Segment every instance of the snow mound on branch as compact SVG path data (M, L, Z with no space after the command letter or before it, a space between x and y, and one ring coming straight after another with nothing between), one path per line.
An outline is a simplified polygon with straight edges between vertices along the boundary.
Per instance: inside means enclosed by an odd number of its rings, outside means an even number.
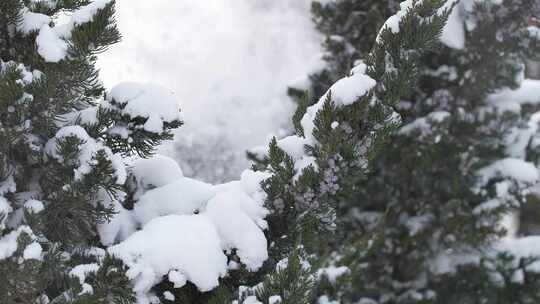
M36 238L29 226L21 226L17 229L1 237L0 238L0 261L9 258L17 251L18 247L18 239L22 234L26 234L33 240L37 239ZM23 259L38 259L41 254L41 246L35 244L37 243L30 243L26 248L23 253Z
M47 143L45 149L48 155L60 161L63 161L62 157L57 150L57 145L59 141L68 137L75 137L81 140L81 144L79 144L79 152L78 167L74 171L74 176L76 180L80 180L85 175L91 172L92 168L92 165L96 163L95 156L99 151L103 151L114 168L117 184L124 184L126 180L127 176L125 165L121 156L113 153L109 147L89 136L85 130L79 126L67 126L59 129L54 138L50 139Z
M7 220L7 217L13 210L11 206L8 201L4 197L0 196L0 231L5 228L5 224Z
M34 31L39 30L36 40L38 54L47 62L57 63L62 60L67 56L68 44L66 40L70 38L71 34L75 27L92 21L94 16L99 10L104 8L112 0L95 0L89 4L80 8L72 13L67 22L54 27L50 27L51 18L43 14L34 13L25 8L21 11L22 15L22 21L18 24L17 29L26 35Z
M519 113L521 110L521 105L528 104L536 105L536 104L540 103L540 97L538 93L540 90L540 80L526 79L521 83L520 87L514 90L510 89L504 89L496 93L492 94L488 97L488 102L492 105L502 110L504 110Z
M440 40L447 46L451 48L458 49L463 49L465 46L465 30L463 14L464 14L464 9L462 8L462 2L455 7L454 7L448 18L447 22L442 32ZM456 1L454 0L452 1L448 1L445 7L449 7ZM466 1L459 1L464 2Z
M37 50L40 56L47 62L51 62L56 63L64 59L67 53L68 47L67 42L57 35L51 27L45 24L41 29L38 36L36 37L36 41L38 48Z
M50 17L46 15L29 11L27 8L24 8L22 12L22 17L21 21L17 26L17 30L20 31L24 34L28 34L34 31L40 30L44 25L48 25L51 21Z
M161 278L173 270L177 270L202 291L209 291L218 285L218 279L226 274L227 257L223 254L218 233L210 218L204 215L170 215L155 219L146 225L143 230L137 232L125 241L108 250L117 257L122 259L130 268L126 274L134 281L134 291L139 292L147 292L154 285L160 282Z
M160 187L177 180L184 176L179 164L171 158L161 155L156 155L149 159L142 159L138 160L133 164L131 172L136 179L139 187L144 189L148 189L151 187Z
M134 208L134 213L135 217L140 223L144 225L154 218L166 215L173 214L181 215L198 213L207 201L215 195L212 185L188 178L182 178L174 182L148 191L140 197Z
M366 74L367 66L362 62L361 62L351 70L351 75L343 78L339 80L321 97L317 103L307 108L307 111L301 120L301 124L304 130L305 138L309 141L313 141L313 133L315 126L314 121L318 111L321 109L329 96L338 105L349 105L355 102L360 98L364 96L376 86L376 81Z
M177 175L172 175L171 180L158 180L164 185L147 191L141 195L132 212L133 218L142 228L118 244L108 248L109 252L123 261L129 268L127 275L133 282L139 299L149 299L149 290L166 276L177 288L182 287L189 280L202 291L209 291L217 286L220 278L225 276L228 268L226 252L230 253L234 250L242 263L251 271L259 269L268 257L266 239L262 231L268 227L264 217L269 213L263 206L265 194L260 187L261 181L269 177L267 173L244 171L240 180L215 186ZM140 173L149 170L148 161L135 161L133 171ZM110 234L107 241L116 240L115 236ZM162 159L163 163L169 162Z
M482 186L487 184L492 178L502 178L513 179L518 182L531 185L539 181L540 177L538 170L534 165L521 159L511 158L507 158L495 162L492 164L479 170L478 174L480 179L479 182Z
M132 117L142 117L147 119L144 125L144 130L150 132L159 133L163 132L164 123L169 123L180 119L178 104L173 92L154 84L147 84L132 82L125 82L117 85L111 90L107 97L108 102L113 101L123 106L122 112Z

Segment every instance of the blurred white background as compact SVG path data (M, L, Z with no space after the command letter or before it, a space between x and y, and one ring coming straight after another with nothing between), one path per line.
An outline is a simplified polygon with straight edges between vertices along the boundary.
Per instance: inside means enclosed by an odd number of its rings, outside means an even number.
M295 107L286 96L287 83L306 74L321 51L321 40L311 22L309 9L311 0L117 0L117 19L123 40L100 57L99 63L102 79L108 89L120 81L138 81L159 83L175 92L181 105L186 125L179 130L176 142L161 148L160 152L175 156L187 174L211 181L225 180L237 175L249 165L244 158L244 151L251 147L264 144L269 134L278 134L290 127L290 119Z

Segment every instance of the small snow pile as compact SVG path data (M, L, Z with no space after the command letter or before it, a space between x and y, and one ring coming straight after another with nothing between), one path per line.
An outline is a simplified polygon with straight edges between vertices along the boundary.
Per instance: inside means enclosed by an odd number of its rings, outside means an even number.
M96 273L99 269L99 265L95 263L91 263L93 264L83 264L75 266L69 273L69 276L73 277L78 279L82 287L82 291L78 295L85 294L93 294L93 287L84 281L86 281L86 276L91 273Z
M318 270L317 274L319 278L322 277L326 277L329 281L330 283L334 284L338 278L349 273L350 271L348 267L342 266L339 267L331 266L330 267L322 268Z
M44 206L43 202L33 199L29 199L31 200L27 200L24 204L24 207L29 213L34 214L40 213L40 212L44 210Z
M492 164L479 170L478 172L479 180L478 182L480 187L484 186L491 180L496 178L505 179L511 179L521 184L531 185L539 181L540 178L538 170L534 165L521 159L511 158L508 158L499 160Z
M305 145L314 145L316 141L313 135L317 113L321 110L328 98L339 106L343 106L350 105L357 101L361 98L367 96L372 89L376 86L377 82L366 74L367 70L367 65L360 61L351 71L350 75L339 80L313 105L307 108L305 113L301 120L301 124L304 131L304 137L294 135L278 140L278 146L291 156L295 163L296 177L297 179L304 169L310 166L316 169L317 168L314 157L306 155L305 150ZM335 122L331 125L335 127L339 126L339 122ZM256 148L252 151L256 153L263 149Z
M71 37L71 33L75 27L92 21L94 16L99 10L104 8L112 0L96 0L88 4L73 12L66 23L52 27L50 26L52 19L46 15L32 12L26 7L21 11L22 19L18 25L17 30L26 35L32 32L39 31L36 40L38 54L47 62L57 63L62 60L67 56L68 46L67 40ZM48 2L50 6L53 3Z
M0 261L9 258L17 251L18 247L18 240L21 235L24 234L30 237L30 239L35 240L36 238L31 229L27 226L21 226L17 229L1 237L0 238ZM39 259L41 255L41 247L38 243L33 242L24 249L23 254L23 259Z
M54 138L50 139L45 146L45 150L48 155L60 161L63 161L62 156L58 154L57 145L59 141L69 137L77 137L82 142L79 145L79 151L77 168L74 171L75 180L79 180L85 175L91 172L92 165L96 164L95 156L100 151L104 151L108 159L110 160L115 171L116 180L117 184L124 184L126 180L127 174L123 160L120 155L113 154L109 147L89 136L83 128L79 126L67 126L59 129Z
M151 220L158 217L170 214L192 214L197 213L203 208L207 201L216 194L212 185L188 178L181 178L176 181L148 191L140 197L134 209L134 217L142 224L146 224Z
M4 229L5 228L5 224L8 216L13 210L11 206L8 201L4 197L0 196L0 231Z
M434 125L440 124L450 117L451 113L444 111L436 111L430 113L425 117L418 118L410 123L403 126L398 130L399 134L406 135L415 135L419 134L422 139L428 136L433 134L434 129L433 128Z
M488 103L493 106L503 111L509 111L517 113L521 112L521 106L525 104L530 104L535 105L540 103L540 95L537 93L540 92L540 80L526 79L521 82L520 87L514 90L506 88L496 93L492 94L488 97Z
M22 10L22 18L20 22L16 28L24 34L28 34L34 31L40 30L43 26L47 25L51 22L51 18L48 16L43 14L31 12L27 7Z
M111 103L118 104L122 113L134 118L137 117L148 118L143 127L148 132L160 133L163 132L164 123L169 123L180 119L178 104L173 92L154 84L144 84L132 82L125 82L119 84L113 88L107 96L107 101Z
M44 61L57 63L58 62L65 58L68 49L68 45L66 41L60 37L54 31L50 26L44 25L41 29L38 36L36 37L36 41L38 48L38 54L46 60Z
M117 200L113 198L104 191L99 192L98 199L103 205L110 208L112 207L116 215L108 221L97 225L97 229L101 243L106 246L110 246L126 239L136 231L137 226L133 215L131 211L124 208L124 206Z
M327 92L321 99L321 100L325 101L330 94L332 95L332 100L339 105L349 105L358 100L358 98L365 96L368 92L376 86L376 81L366 74L367 69L367 65L361 62L351 70L351 75L343 78L334 83Z
M150 289L165 277L178 288L184 286L187 281L192 282L202 291L208 291L216 287L220 278L227 274L228 260L226 253L235 253L248 270L257 270L268 257L266 240L263 231L268 226L264 219L268 212L263 205L265 194L260 187L260 182L269 176L261 172L245 171L240 180L220 185L212 185L184 177L179 167L171 165L173 161L163 156L157 156L151 159L134 161L131 171L140 186L147 188L147 192L141 193L132 211L123 210L113 218L111 222L100 226L102 242L109 244L122 238L114 234L119 232L122 225L139 225L141 230L133 233L116 245L109 247L109 252L124 262L130 268L127 274L134 284L134 288L140 299L148 299Z
M469 1L471 0L461 0L453 9L449 16L446 24L441 35L441 41L447 46L454 49L463 49L465 46L465 19L464 15L466 14L465 9L465 2ZM443 9L449 8L457 2L457 0L451 0L446 3Z

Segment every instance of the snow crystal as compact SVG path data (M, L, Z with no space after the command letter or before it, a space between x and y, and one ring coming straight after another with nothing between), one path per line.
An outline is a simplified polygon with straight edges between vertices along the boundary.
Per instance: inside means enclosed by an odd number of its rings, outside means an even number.
M159 133L163 132L163 123L170 122L180 119L179 110L179 106L173 92L153 84L146 84L131 82L125 82L117 85L111 90L107 97L108 101L113 101L125 107L121 110L132 117L141 117L148 118L144 125L144 129L149 132Z

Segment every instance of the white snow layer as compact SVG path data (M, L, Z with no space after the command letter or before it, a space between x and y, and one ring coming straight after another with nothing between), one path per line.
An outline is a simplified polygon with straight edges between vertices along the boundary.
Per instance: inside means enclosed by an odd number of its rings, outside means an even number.
M96 164L95 156L99 151L103 151L109 160L110 160L115 171L115 175L117 184L124 184L127 178L127 174L123 158L119 155L112 153L109 147L105 146L102 142L96 140L88 135L84 128L80 126L67 126L59 129L54 138L50 139L45 146L45 150L49 156L53 157L60 161L63 161L62 156L58 154L57 147L58 142L68 137L77 137L82 142L79 144L78 167L74 171L74 176L77 181L92 171L92 165Z
M123 106L122 111L132 117L142 117L147 119L144 125L144 129L149 132L159 133L163 132L164 123L169 123L175 120L180 120L180 117L177 100L173 92L157 85L148 83L147 84L131 82L126 82L116 85L107 96L109 102L114 101Z
M70 38L71 33L76 26L92 21L94 16L99 9L103 9L111 0L95 0L92 2L71 13L66 22L52 27L50 26L51 18L43 14L35 13L31 12L27 7L23 8L22 13L22 19L16 28L24 34L28 34L39 30L36 40L38 54L47 62L56 63L66 58L68 48L68 44L66 40Z
M240 180L215 186L184 177L177 165L166 168L162 165L172 162L161 155L154 159L134 162L132 172L139 174L150 171L149 165L153 163L161 164L154 168L166 171L163 177L157 178L156 172L151 173L144 182L157 187L144 192L135 204L133 211L124 210L114 217L112 223L102 225L100 235L103 243L109 244L121 238L114 234L119 232L122 225L139 225L142 229L132 234L119 243L109 248L110 252L124 261L129 268L127 275L134 281L134 288L142 302L149 299L148 291L165 276L179 289L189 280L202 291L207 291L216 287L220 278L226 275L228 269L226 252L235 249L240 261L249 270L257 270L268 257L266 239L263 232L267 225L264 219L268 212L263 206L265 194L260 188L260 182L269 175L245 170Z

